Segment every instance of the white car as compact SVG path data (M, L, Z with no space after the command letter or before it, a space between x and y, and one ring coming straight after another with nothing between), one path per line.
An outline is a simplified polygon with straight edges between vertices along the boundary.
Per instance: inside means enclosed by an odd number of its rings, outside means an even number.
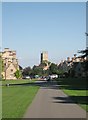
M24 76L23 79L30 79L30 76Z
M30 76L26 76L25 78L28 79L30 79Z
M58 75L54 74L50 75L49 74L50 79L58 78Z

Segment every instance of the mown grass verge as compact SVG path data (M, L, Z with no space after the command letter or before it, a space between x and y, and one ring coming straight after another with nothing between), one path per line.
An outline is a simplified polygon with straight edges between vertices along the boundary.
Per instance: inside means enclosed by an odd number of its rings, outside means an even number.
M22 118L28 107L31 103L35 96L39 88L38 86L13 86L5 87L7 86L3 87L2 88L2 118Z
M88 98L87 94L88 96L87 91L88 93L87 79L85 78L58 78L57 81L59 85L59 88L63 90L65 94L66 93L74 102L74 103L78 103L77 104L88 112Z

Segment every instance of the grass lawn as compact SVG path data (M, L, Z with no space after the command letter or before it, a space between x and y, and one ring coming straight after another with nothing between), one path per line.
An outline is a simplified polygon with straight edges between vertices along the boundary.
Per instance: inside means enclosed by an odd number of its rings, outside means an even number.
M5 86L3 87L2 88L2 117L5 118L22 118L27 109L27 108L31 103L37 92L39 88L38 86L11 86L7 87ZM26 82L25 79L24 81Z
M88 91L86 78L61 78L57 79L58 83L60 86L59 88L63 90L65 94L66 93L68 96L72 97L71 98L74 102L75 103L76 103L81 106L81 107L87 111L88 111L88 105L87 96L88 98L87 93Z

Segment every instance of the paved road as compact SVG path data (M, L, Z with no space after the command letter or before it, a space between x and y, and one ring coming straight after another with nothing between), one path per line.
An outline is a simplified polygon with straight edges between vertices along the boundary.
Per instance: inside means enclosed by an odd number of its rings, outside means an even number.
M58 85L54 82L54 84L50 83L52 84L49 84L46 88L45 86L41 87L40 88L38 92L35 97L35 98L30 106L27 110L24 116L24 118L86 118L86 112L71 100L70 100L68 96L64 94L61 90L58 89Z

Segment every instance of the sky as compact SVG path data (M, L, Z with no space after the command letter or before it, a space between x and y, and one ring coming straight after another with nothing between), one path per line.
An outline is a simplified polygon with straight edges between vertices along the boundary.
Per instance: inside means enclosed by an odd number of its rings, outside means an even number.
M0 51L1 51L2 39L2 3L0 1Z
M88 2L87 0L86 7L86 33L88 33L88 21L87 23L88 19ZM88 49L88 36L86 36L86 46Z
M12 50L16 50L19 63L23 68L29 66L38 65L40 62L40 53L43 51L48 51L48 55L49 61L56 63L58 63L62 60L68 59L66 58L69 57L73 57L74 54L79 50L85 49L86 47L86 38L85 34L86 30L86 3L84 2L40 2L12 2L14 3L9 2L5 2L3 3L2 4L2 50L5 48L9 48Z

